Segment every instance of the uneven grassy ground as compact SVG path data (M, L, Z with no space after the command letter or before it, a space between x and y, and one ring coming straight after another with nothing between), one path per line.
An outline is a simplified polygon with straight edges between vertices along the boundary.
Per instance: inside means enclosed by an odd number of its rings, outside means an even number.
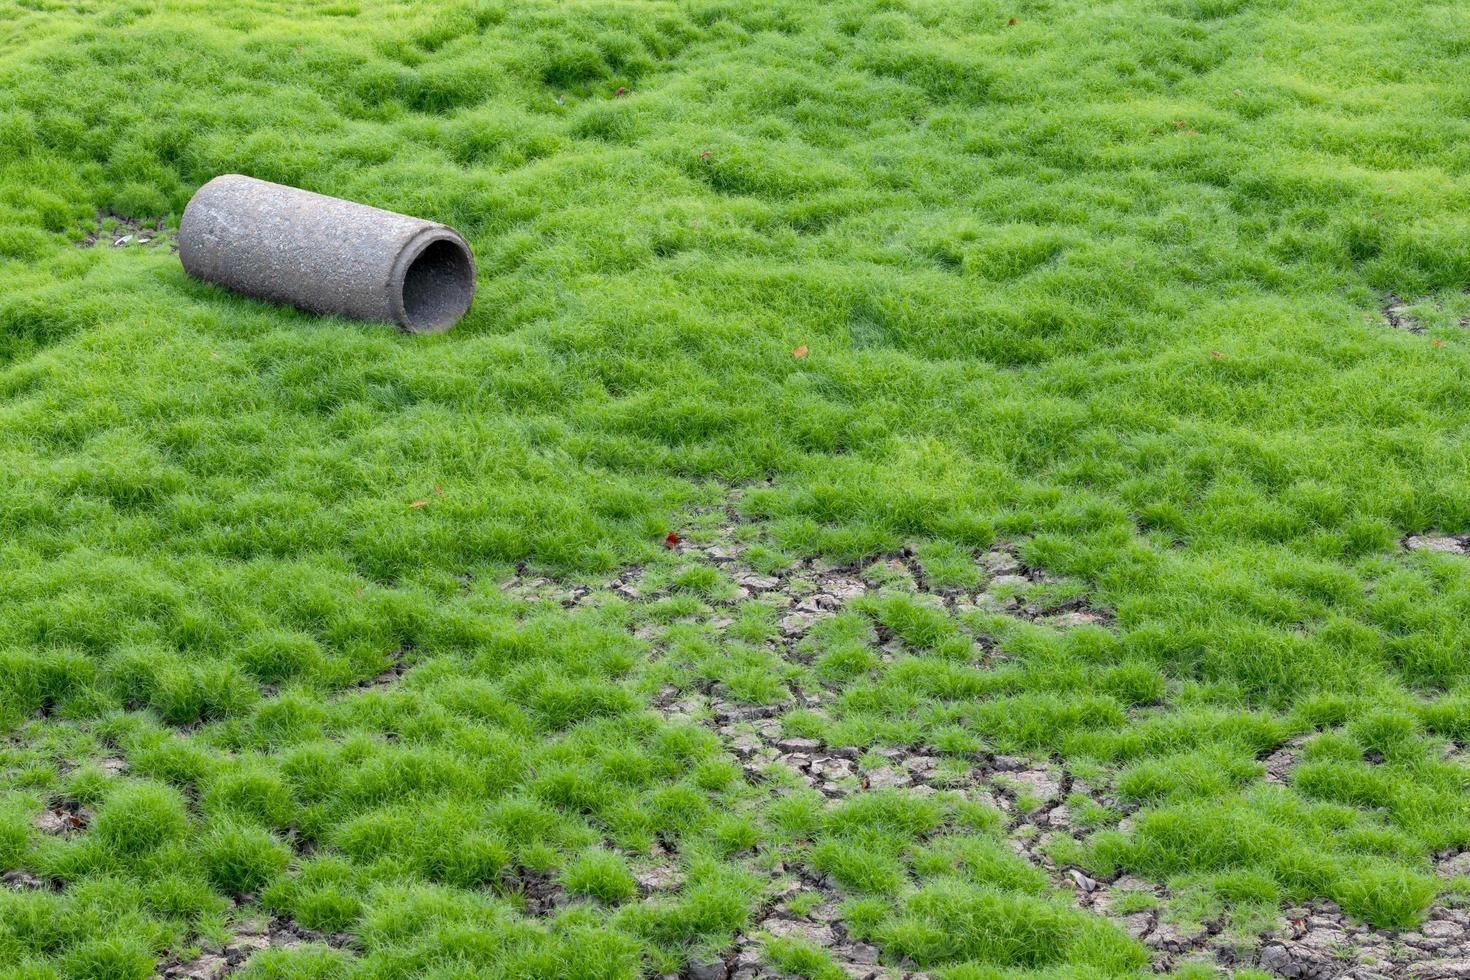
M1097 977L1157 969L1464 976L1464 946L1470 726L1470 558L1453 535L1469 531L1470 7L1410 0L913 0L439 3L0 0L0 890L0 976L617 977L673 972ZM195 186L233 170L455 223L480 257L479 301L452 334L431 340L264 306L187 279L170 249L170 229Z

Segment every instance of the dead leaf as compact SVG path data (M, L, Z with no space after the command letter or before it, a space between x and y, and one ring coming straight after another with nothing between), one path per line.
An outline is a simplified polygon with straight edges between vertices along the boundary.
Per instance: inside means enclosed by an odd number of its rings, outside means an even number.
M807 345L801 345L792 350L792 356L797 359L805 358L809 353L809 349Z
M1017 23L1017 19L1014 17L1010 17L1008 21L1008 26L1015 26Z
M411 502L410 507L415 509L424 507L428 504L428 500L422 498Z

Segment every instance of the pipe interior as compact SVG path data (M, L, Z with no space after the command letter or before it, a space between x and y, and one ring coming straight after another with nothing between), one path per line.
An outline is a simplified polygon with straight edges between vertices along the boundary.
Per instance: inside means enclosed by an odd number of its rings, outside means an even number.
M467 251L455 241L440 239L429 244L413 261L405 273L403 285L403 306L411 330L435 330L449 327L469 309L474 290L473 266Z

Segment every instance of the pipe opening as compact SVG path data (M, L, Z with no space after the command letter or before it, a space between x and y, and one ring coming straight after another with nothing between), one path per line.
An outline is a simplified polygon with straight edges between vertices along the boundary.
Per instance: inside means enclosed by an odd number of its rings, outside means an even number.
M404 273L402 292L402 306L406 320L405 326L412 331L433 332L446 329L458 320L469 308L475 289L473 262L464 246L453 240L439 239L432 242L417 255Z

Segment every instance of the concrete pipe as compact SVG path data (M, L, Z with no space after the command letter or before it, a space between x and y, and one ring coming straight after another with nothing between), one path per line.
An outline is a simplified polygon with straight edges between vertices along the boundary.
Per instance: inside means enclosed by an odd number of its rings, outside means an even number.
M181 262L189 274L251 296L351 318L395 323L413 333L437 333L448 329L468 311L475 289L475 265L470 247L452 227L232 173L217 177L200 188L189 202L179 225L178 242Z

